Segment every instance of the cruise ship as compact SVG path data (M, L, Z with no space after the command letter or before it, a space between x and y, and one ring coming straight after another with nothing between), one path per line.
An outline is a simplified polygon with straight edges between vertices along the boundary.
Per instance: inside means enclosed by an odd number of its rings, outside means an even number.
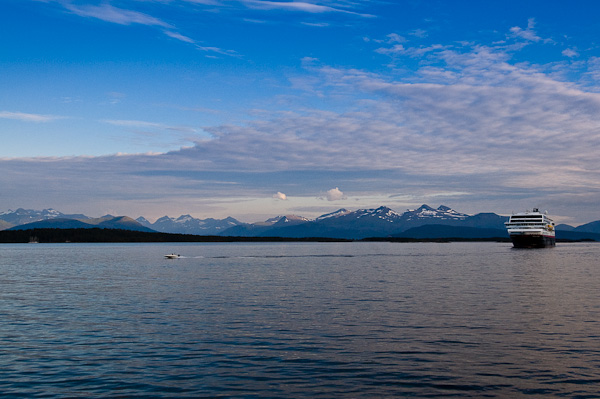
M532 211L528 211L511 215L508 222L504 223L515 248L542 248L555 246L555 223L547 216L547 212L541 213L536 207Z

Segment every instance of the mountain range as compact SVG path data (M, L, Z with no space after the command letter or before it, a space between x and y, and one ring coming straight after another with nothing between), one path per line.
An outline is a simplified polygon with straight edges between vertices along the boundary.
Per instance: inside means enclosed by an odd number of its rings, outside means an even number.
M26 230L40 228L54 228L67 229L90 228L118 229L148 232L153 232L153 230L142 225L130 217L106 215L99 218L93 218L80 214L64 214L53 209L46 209L41 211L31 210L27 210L20 208L15 211L11 211L0 213L0 230Z
M327 238L360 239L370 237L425 238L446 238L450 237L471 238L506 238L507 234L504 224L509 218L492 213L481 213L473 215L458 212L444 205L434 208L424 204L418 208L399 213L385 206L369 209L361 209L353 211L342 209L311 219L296 215L283 215L271 218L263 222L251 223L243 223L231 217L223 219L198 219L186 214L176 218L164 216L152 223L142 216L135 220L126 216L118 216L106 215L100 218L93 218L80 214L64 214L53 209L33 210L19 209L0 213L0 229L22 230L37 228L107 228L150 232L155 231L167 233L248 237L275 237L296 238L319 237ZM576 227L564 225L557 225L557 238L572 239L591 239L600 240L600 220Z
M182 234L209 235L217 235L230 227L238 225L242 223L232 217L228 217L220 220L211 218L203 219L198 219L188 215L183 215L177 218L173 218L166 216L160 218L153 223L142 217L137 218L136 221L143 226L159 232Z

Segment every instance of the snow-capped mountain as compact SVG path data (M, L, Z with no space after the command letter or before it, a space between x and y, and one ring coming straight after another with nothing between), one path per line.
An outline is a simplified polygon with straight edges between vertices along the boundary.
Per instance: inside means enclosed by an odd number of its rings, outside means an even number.
M141 216L135 220L144 226L160 232L182 234L211 235L216 235L227 229L242 223L231 217L223 219L215 219L211 218L203 219L199 219L195 218L190 215L182 215L177 218L166 216L160 218L153 223Z
M247 223L241 223L228 229L219 232L218 235L225 236L241 236L245 237L252 236L269 236L269 232L277 232L283 229L289 228L294 226L303 225L311 222L311 220L305 217L289 214L291 215L281 215L268 219L263 222L258 222L249 224Z
M381 206L381 207L373 209L360 209L354 212L349 213L345 216L352 216L358 219L365 218L376 218L389 223L396 223L401 219L402 215L385 206Z
M386 206L368 209L360 209L353 211L340 210L317 218L311 227L310 232L306 232L311 236L319 236L323 234L337 238L358 238L367 237L375 235L380 236L386 236L400 229L400 224L402 215ZM307 225L304 229L309 230Z
M144 226L148 227L152 225L152 223L145 218L143 217L137 217L139 218L135 219L136 221Z
M99 218L93 218L83 215L66 215L53 209L39 211L20 209L0 213L0 230L35 222L49 221L53 223L42 223L43 227L72 228L78 224L72 221L79 221L91 226L109 228L122 228L136 230L143 226L158 232L185 234L204 235L268 237L292 237L296 238L313 237L355 239L370 237L402 236L408 230L427 225L434 225L459 228L496 229L505 233L504 224L507 218L493 213L482 213L472 216L458 212L442 204L436 209L424 204L418 208L399 213L385 206L374 208L351 211L344 209L322 215L314 219L296 215L283 215L252 224L243 223L231 217L223 219L198 219L188 215L182 215L176 218L165 216L152 223L142 216L135 220L124 217L116 217L109 215Z
M322 215L316 218L315 221L319 221L327 219L345 215L351 212L346 209L342 208L338 210L327 214Z
M71 218L63 218L59 217L53 218L49 218L15 226L7 230L52 229L89 229L93 228L108 229L114 229L140 231L147 232L155 232L151 229L143 226L131 218L124 216L112 217L107 216L100 218L90 218L83 220Z
M472 216L458 212L446 206L442 205L436 209L425 204L414 210L408 210L401 214L385 206L369 209L361 209L354 211L343 209L320 216L313 220L297 217L294 223L285 223L286 218L280 216L263 222L249 225L240 225L224 231L219 235L243 236L308 237L346 238L351 239L370 237L382 237L396 235L409 229L426 225L440 225L498 229L504 231L503 223L507 218L492 214L480 214Z
M224 230L242 223L231 217L220 220L210 218L202 220L188 215L183 215L177 218L163 217L159 219L154 223L149 222L146 218L140 217L135 221L127 217L107 215L98 218L94 218L81 214L65 214L51 208L42 210L20 209L0 212L0 230L8 229L19 226L26 225L37 228L78 228L91 226L105 228L117 228L133 230L157 231L171 233L206 235L215 235ZM38 224L43 221L55 222ZM75 223L76 222L85 222L85 224ZM148 229L141 229L142 226ZM38 223L34 225L30 223Z
M2 225L10 227L45 220L62 218L80 220L84 221L90 218L81 214L64 214L51 208L40 210L36 210L19 208L16 210L9 210L4 212L0 212L0 220L4 222Z
M427 219L440 220L463 220L469 217L469 215L462 213L460 213L446 206L442 205L435 209L425 204L424 204L415 210L407 210L402 216L405 221L410 221Z
M255 225L260 226L288 225L302 223L310 221L308 218L296 215L291 214L289 215L281 215L271 218L270 218L263 222L254 223Z

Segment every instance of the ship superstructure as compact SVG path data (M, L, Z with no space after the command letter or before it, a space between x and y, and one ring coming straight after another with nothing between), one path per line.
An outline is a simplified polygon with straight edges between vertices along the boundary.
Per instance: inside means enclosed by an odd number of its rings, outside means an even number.
M536 207L533 210L514 214L510 216L509 222L504 223L515 248L542 248L555 246L555 224L552 219L548 217L547 212L541 213Z

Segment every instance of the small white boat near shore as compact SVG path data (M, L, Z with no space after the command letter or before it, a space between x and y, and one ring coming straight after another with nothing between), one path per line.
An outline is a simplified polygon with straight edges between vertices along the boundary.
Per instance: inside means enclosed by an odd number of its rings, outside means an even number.
M181 255L177 254L173 254L175 253L171 254L164 255L165 258L170 259L177 259L181 257Z

